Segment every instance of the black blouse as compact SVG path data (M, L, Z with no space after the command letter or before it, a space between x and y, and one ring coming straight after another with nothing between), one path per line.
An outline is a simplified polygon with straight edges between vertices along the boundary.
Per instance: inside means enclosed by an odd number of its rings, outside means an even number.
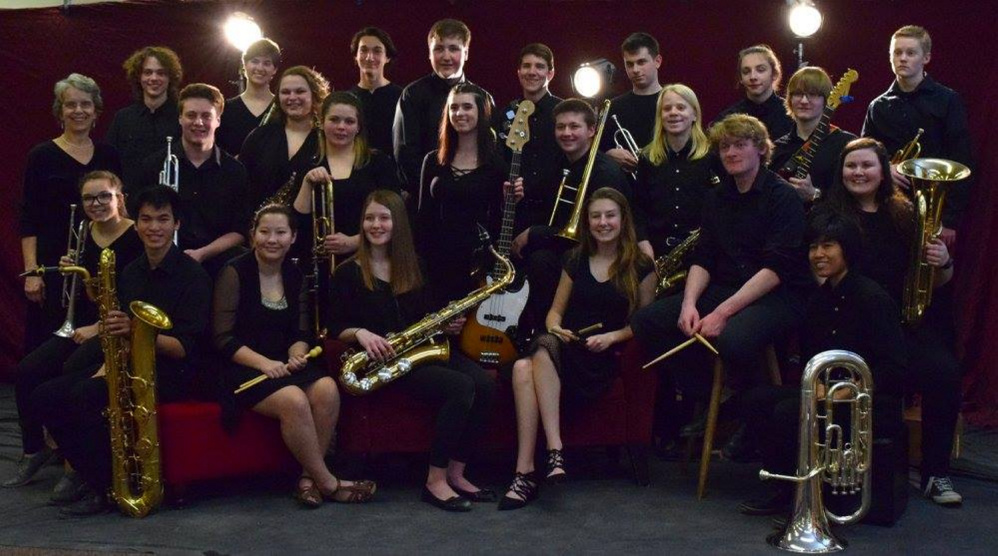
M287 259L281 268L286 304L285 309L270 309L263 305L260 288L259 267L255 252L251 251L233 259L221 272L217 280L214 295L213 334L215 347L229 361L241 347L246 346L266 357L276 360L286 360L289 346L299 341L308 342L310 338L308 312L302 310L302 273Z
M690 160L688 156L692 149L692 140L677 153L667 149L667 159L657 166L653 165L645 155L639 159L635 189L634 210L635 222L638 241L649 240L657 257L666 254L700 225L703 202L706 194L715 184L718 179L716 155L711 153L696 160Z
M374 290L366 288L359 263L354 258L337 267L331 283L331 309L327 327L330 337L337 337L348 328L364 328L375 334L382 336L403 330L423 317L435 308L426 287L397 296L392 293L390 283L374 278Z
M55 265L66 250L66 239L68 235L70 204L77 204L75 220L71 225L75 228L84 215L80 199L80 179L88 172L99 170L111 171L120 176L121 163L117 150L107 143L94 141L94 153L88 164L82 164L64 151L53 141L49 140L37 145L29 152L24 176L20 223L20 237L37 237L37 261L39 265Z
M244 140L253 130L259 126L263 118L273 105L273 101L259 116L254 116L240 96L236 96L226 100L220 126L216 132L216 144L225 151L235 157L239 157Z
M599 323L603 324L600 333L622 329L628 325L630 312L629 302L625 294L618 289L610 279L603 282L598 281L592 273L589 259L581 255L579 249L574 249L563 256L563 269L572 280L572 288L562 322L562 328L575 331ZM642 280L654 270L651 261L645 257L641 257L638 262L638 280Z
M905 278L911 263L911 244L914 238L908 237L897 228L886 209L871 213L863 211L858 211L859 222L863 233L863 252L857 270L877 283L889 294L898 306L902 303Z
M249 196L249 205L254 211L287 182L291 175L295 173L295 184L289 198L293 201L306 173L320 163L318 159L320 135L318 129L313 130L296 153L289 160L287 138L284 125L277 120L254 129L243 143L240 158L248 173Z
M120 276L126 266L144 254L144 247L134 227L130 226L107 247L115 252L115 270L116 276ZM88 270L92 277L96 277L100 258L103 248L97 245L91 232L87 238L83 252L79 260L79 264ZM76 308L77 314L76 323L86 325L95 322L98 317L96 304L86 296L81 283L79 288Z

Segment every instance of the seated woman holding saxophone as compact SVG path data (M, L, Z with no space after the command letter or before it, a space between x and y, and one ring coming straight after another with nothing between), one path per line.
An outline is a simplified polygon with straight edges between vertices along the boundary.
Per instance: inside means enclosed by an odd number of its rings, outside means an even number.
M934 236L925 242L918 259L912 256L915 243L921 241L916 230L916 215L912 205L891 181L889 157L882 144L871 138L861 138L848 143L843 151L840 164L841 172L834 181L824 208L842 212L858 222L864 234L864 253L857 266L860 271L881 285L905 313L918 304L916 296L906 295L906 280L916 271L927 271L933 280L934 294L920 322L908 322L904 328L908 353L912 356L908 384L913 392L920 392L922 403L922 489L925 496L942 505L958 505L963 501L949 477L949 460L961 403L963 369L955 351L956 334L953 311L953 291L949 286L954 262L944 242ZM932 231L938 226L930 220L921 224Z
M345 258L357 251L360 240L360 224L358 216L368 194L376 189L400 190L396 167L389 155L370 148L367 137L362 107L356 96L349 92L337 91L329 94L322 103L322 139L319 165L308 172L293 204L295 211L302 215L311 215L313 210L324 211L325 207L312 207L313 189L332 181L333 199L327 200L333 207L332 222L335 226L323 240L327 252ZM311 219L299 218L299 229L303 231L297 243L312 248L314 241L311 232L305 232L304 225Z
M235 395L235 405L280 420L283 440L304 469L297 485L296 498L304 507L317 508L327 499L337 502L367 502L377 489L371 481L348 482L335 478L323 461L334 433L340 406L339 393L334 380L326 374L325 364L314 357L308 358L310 336L307 310L303 315L300 307L302 274L286 257L296 235L295 214L289 206L270 204L256 212L251 229L253 250L234 259L221 271L216 283L212 323L215 347L230 361L223 371L226 397L243 383L264 374L268 379ZM229 410L233 404L222 403Z
M95 301L88 298L81 280L72 276L65 276L68 298L64 325L58 330L50 331L49 339L22 359L15 371L15 399L17 403L23 448L23 455L16 475L3 482L2 487L16 487L28 484L36 473L55 454L45 444L38 410L29 404L33 392L38 386L62 373L63 365L79 345L97 335L99 323ZM142 244L133 226L134 222L127 218L121 180L112 172L97 170L83 175L80 188L80 203L86 216L77 229L69 247L70 253L60 259L60 266L78 265L86 268L91 275L96 275L100 253L105 248L111 248L116 254L116 271L120 272L129 263L142 253ZM72 474L58 484L52 496L57 502L70 493L72 484L75 480ZM57 290L52 290L49 295L57 296Z
M390 332L404 338L406 330L430 312L441 308L434 305L414 247L405 206L401 197L395 192L376 190L369 195L363 207L362 236L357 254L338 266L332 281L332 318L328 324L329 335L359 346L368 362L393 364L402 356L414 357L412 349L400 354L387 336ZM435 356L400 377L392 387L403 389L415 397L440 406L436 424L436 437L431 447L428 472L421 500L447 511L470 511L472 501L490 502L495 500L494 492L476 487L465 476L465 467L491 412L494 384L490 374L455 350L451 350L449 361ZM451 336L460 332L466 317L458 315L447 322L436 323L433 327Z
M643 151L638 163L636 184L634 190L634 220L640 249L652 258L665 256L700 226L700 218L704 197L716 178L715 168L719 163L716 153L710 152L710 143L702 128L702 113L696 94L686 85L676 83L665 86L658 97L655 128L652 142Z
M873 438L892 438L902 429L901 399L908 361L896 304L876 282L862 275L855 269L864 257L861 233L856 223L848 217L833 211L822 211L811 216L805 235L809 248L809 260L813 274L823 284L809 299L800 338L801 361L805 362L827 350L848 350L861 356L871 371L875 386L873 397ZM765 385L749 390L742 396L741 411L749 441L760 448L764 470L786 475L796 474L801 387ZM768 481L765 495L743 502L739 507L740 512L751 515L765 515L789 512L795 485L786 481ZM850 439L849 424L842 410L833 421L843 427L843 439ZM889 465L889 462L874 462L874 465ZM824 385L819 385L819 399Z
M68 462L74 467L90 488L81 491L81 501L62 510L71 515L86 515L106 511L108 505L105 496L112 479L112 459L107 417L103 414L111 398L120 406L119 396L110 397L107 377L120 377L128 366L144 381L153 381L159 402L175 401L187 396L192 373L190 365L208 321L211 285L209 277L199 264L172 244L179 225L173 214L179 211L179 195L167 186L156 186L139 192L137 201L138 213L135 227L145 251L116 276L106 251L102 255L97 289L102 334L83 343L65 363L65 374L38 387L29 403L39 408L43 425L47 428ZM173 326L155 335L154 346L140 347L150 343L150 311L134 314L131 301L143 301L168 317Z
M534 469L538 422L543 424L548 450L546 480L550 483L560 482L566 475L560 428L561 390L569 400L590 401L603 396L617 374L618 362L613 346L630 339L633 335L628 324L630 314L653 300L656 281L651 259L638 249L629 204L623 194L611 188L600 188L588 200L581 224L582 243L564 256L564 266L554 300L546 318L547 334L541 334L513 366L512 377L517 416L518 452L516 471L513 481L499 505L500 510L521 509L537 496L540 480Z

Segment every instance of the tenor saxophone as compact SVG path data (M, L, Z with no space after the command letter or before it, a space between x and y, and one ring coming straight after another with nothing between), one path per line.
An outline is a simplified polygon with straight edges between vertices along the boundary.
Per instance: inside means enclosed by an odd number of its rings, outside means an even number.
M388 335L387 340L396 355L387 361L379 362L372 360L365 351L352 351L344 354L340 377L340 382L345 390L352 395L362 395L375 391L410 372L417 364L428 361L448 361L450 356L449 341L436 339L448 321L464 313L510 285L515 280L515 270L507 257L501 255L490 245L489 250L505 268L505 273L500 279L489 285L481 287L462 299L450 303L440 311L429 314L401 332Z
M658 279L656 287L656 297L669 294L686 278L688 271L683 268L686 257L696 245L700 236L700 227L689 234L687 238L673 248L669 253L658 258L655 262L655 268Z

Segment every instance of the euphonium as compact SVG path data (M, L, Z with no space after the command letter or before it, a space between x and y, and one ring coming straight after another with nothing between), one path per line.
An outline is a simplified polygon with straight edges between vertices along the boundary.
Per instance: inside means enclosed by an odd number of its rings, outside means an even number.
M569 240L578 241L578 232L582 211L585 205L586 193L598 152L601 139L608 117L611 100L605 100L595 134L592 140L587 162L580 181L577 187L571 187L566 184L567 179L563 179L558 191L549 223L550 227L555 225L555 218L562 203L572 204L572 210L565 225L556 235ZM565 190L575 192L572 200L563 199L562 195Z
M924 132L924 128L919 128L913 139L907 143L895 153L890 161L892 165L896 165L908 160L916 158L921 154L921 148L920 139Z
M971 172L967 166L951 160L926 158L908 160L899 165L898 172L908 177L911 181L916 222L916 237L911 249L911 260L905 282L902 304L902 320L912 325L920 322L926 310L931 302L935 269L925 261L924 254L925 246L941 232L941 217L947 187L950 183L967 178Z
M505 268L505 274L498 280L474 291L461 300L453 301L440 311L429 314L400 333L388 335L387 340L396 354L392 359L384 362L371 361L366 351L346 352L340 374L340 382L347 392L354 395L363 395L374 391L410 372L415 366L425 361L448 361L450 353L448 340L436 341L437 337L448 321L463 314L511 284L515 278L515 271L509 260L490 246L489 250Z
M855 353L842 350L831 350L817 354L807 364L801 381L800 428L797 471L796 476L779 475L760 470L761 480L774 479L796 482L797 486L791 518L783 531L767 537L770 544L783 550L802 553L826 553L842 550L845 546L830 531L828 522L844 525L855 523L864 517L870 507L873 436L873 378L865 361ZM861 491L860 507L851 515L839 516L824 508L822 489L825 483L830 484L832 494L854 494ZM835 423L835 408L845 406L850 423L850 439L843 438L842 425Z
M105 361L105 377L109 391L109 403L106 413L109 422L112 460L112 478L111 495L121 510L132 517L143 517L159 505L163 496L156 408L155 341L159 330L171 329L172 325L168 316L156 307L141 301L133 301L129 306L133 314L131 336L129 340L101 333L101 344ZM110 311L118 310L118 304L115 279L115 253L109 249L103 249L100 258L97 281L98 306L101 323L105 321Z
M683 268L687 256L697 244L700 234L700 227L689 234L687 238L673 248L669 253L658 258L655 262L655 268L658 279L656 290L656 297L671 293L686 277L689 272Z
M63 306L67 309L65 321L53 334L64 338L72 338L75 331L75 307L79 289L79 274L73 273L72 277L64 277L63 284ZM68 252L74 266L78 265L84 251L89 233L89 220L82 219L74 233L73 224L77 205L71 203L70 207L71 211L69 225Z

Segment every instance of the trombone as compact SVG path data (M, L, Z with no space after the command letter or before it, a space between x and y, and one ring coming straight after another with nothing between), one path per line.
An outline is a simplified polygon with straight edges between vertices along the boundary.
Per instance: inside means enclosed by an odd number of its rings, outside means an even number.
M639 160L640 149L631 133L620 123L616 114L611 116L617 128L613 135L614 143L617 148L626 150L631 153L635 160ZM636 172L633 171L629 174L636 179Z
M549 226L553 226L559 209L563 203L571 205L572 209L565 225L556 235L569 240L578 241L578 229L586 197L586 193L598 152L601 139L607 120L611 103L609 99L604 102L595 134L592 140L587 162L578 187L572 187L567 184L569 170L564 170L563 178L558 190L551 216L549 222ZM571 200L562 197L566 190L575 193Z
M71 277L63 276L62 306L67 309L65 321L53 334L64 338L72 338L75 331L75 306L79 288L79 275L74 272ZM78 266L84 251L89 233L88 219L81 220L74 232L73 226L77 204L70 204L70 213L67 251L68 251L72 266Z
M335 268L335 253L326 250L324 243L326 237L335 233L334 202L334 192L333 181L330 179L321 184L313 184L310 198L313 229L313 246L311 275L307 276L308 284L308 292L311 299L314 333L319 340L325 338L327 332L322 325L322 317L321 304L324 298L321 294L321 279L320 268L323 258L328 257L329 272L331 276Z
M166 136L167 145L166 154L164 161L163 167L159 174L159 185L163 185L171 188L175 191L179 193L179 160L177 156L172 153L172 136ZM178 243L178 233L175 232L173 241L176 246Z

